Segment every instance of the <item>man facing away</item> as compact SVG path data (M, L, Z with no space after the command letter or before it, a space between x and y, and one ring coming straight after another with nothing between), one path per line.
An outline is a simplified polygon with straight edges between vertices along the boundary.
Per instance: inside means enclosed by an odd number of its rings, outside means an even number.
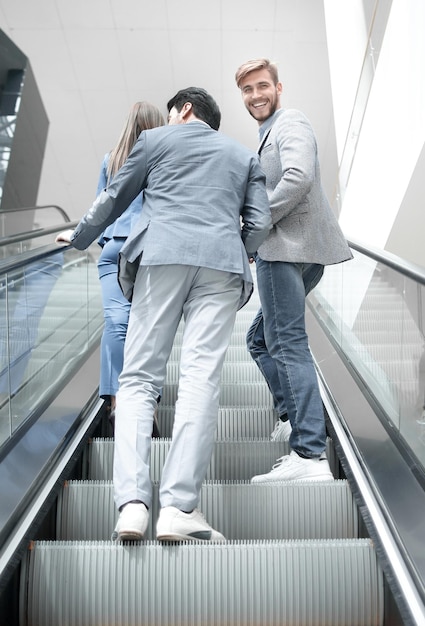
M201 486L207 471L213 448L218 411L220 374L232 331L237 310L248 301L253 286L248 257L254 255L270 230L271 220L263 173L256 154L218 132L221 114L215 100L203 89L192 87L178 92L167 104L169 126L143 131L128 158L111 183L99 196L72 234L62 233L58 241L70 241L75 248L84 249L121 214L138 193L144 189L144 206L139 220L121 251L120 284L132 303L116 406L114 469L115 501L120 514L114 533L118 540L141 540L147 528L152 497L149 463L154 412L177 328L182 317L185 322L181 353L179 385L171 445L163 469L159 493L161 510L157 524L157 539L162 540L222 541L224 537L210 526L197 508Z
M279 419L271 438L282 441L289 440L291 453L280 458L269 473L253 477L252 482L258 483L288 480L330 480L332 476L325 454L326 432L323 408L314 365L309 348L305 324L305 298L321 279L325 265L338 263L353 258L350 250L322 189L316 141L312 128L308 120L300 111L282 109L280 100L282 89L276 65L263 58L246 62L237 70L235 78L248 112L258 122L260 143L259 150L261 164L266 176L266 185L272 216L273 227L264 243L259 247L255 262L261 307L247 334L247 343L250 353L267 381Z

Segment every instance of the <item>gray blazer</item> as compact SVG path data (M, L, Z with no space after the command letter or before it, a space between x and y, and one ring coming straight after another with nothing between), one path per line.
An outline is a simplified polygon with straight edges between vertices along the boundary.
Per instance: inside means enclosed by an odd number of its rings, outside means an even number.
M138 265L180 264L205 267L240 274L245 282L240 307L246 302L252 291L253 284L248 257L255 253L270 231L271 217L265 186L265 179L256 154L201 122L196 121L181 125L166 126L142 132L127 160L108 187L99 194L92 207L79 223L72 236L72 246L83 250L110 224L116 220L143 189L144 201L140 218L133 228L121 251L119 279L125 296L131 300L133 284Z
M268 237L258 250L259 257L267 261L314 263L325 265L338 263L352 258L352 254L338 223L322 189L316 141L312 127L305 115L296 110L282 110L277 110L276 117L270 131L263 141L260 154L261 164L266 176L266 184L272 216L273 227Z

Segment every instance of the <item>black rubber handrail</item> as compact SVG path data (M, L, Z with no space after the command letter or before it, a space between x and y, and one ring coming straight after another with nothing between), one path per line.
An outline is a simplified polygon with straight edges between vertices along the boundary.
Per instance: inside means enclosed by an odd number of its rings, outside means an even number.
M45 209L52 208L57 210L63 217L65 222L70 222L71 220L65 210L61 207L57 205L51 204L53 205L40 205L29 207L19 207L2 210L0 213L0 215L7 213L17 213L25 211L32 211L41 209Z
M17 234L4 237L0 237L0 247L33 239L40 238L46 235L53 234L62 231L65 225L61 224L60 225L52 226L53 227L36 229L22 233ZM79 223L77 219L76 221L71 222L70 220L67 224L68 228L74 228Z
M0 277L5 274L10 274L30 264L31 262L40 260L59 252L62 249L70 248L70 245L59 246L53 243L38 248L29 250L8 259L0 260Z
M418 265L409 262L389 252L385 251L365 245L354 239L348 238L347 240L350 247L368 257L380 262L422 285L425 285L425 269Z

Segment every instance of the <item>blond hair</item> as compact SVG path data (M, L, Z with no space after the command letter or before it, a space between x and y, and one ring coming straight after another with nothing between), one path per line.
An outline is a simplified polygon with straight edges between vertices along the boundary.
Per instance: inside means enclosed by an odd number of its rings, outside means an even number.
M277 65L273 62L266 58L260 58L258 59L250 60L240 66L236 72L235 77L236 83L239 88L240 83L250 72L264 69L268 70L275 85L279 82L278 71Z
M145 101L141 101L134 104L131 108L129 114L118 141L114 149L110 153L107 169L107 175L108 181L113 177L122 166L130 153L140 134L144 130L165 125L165 120L157 107Z

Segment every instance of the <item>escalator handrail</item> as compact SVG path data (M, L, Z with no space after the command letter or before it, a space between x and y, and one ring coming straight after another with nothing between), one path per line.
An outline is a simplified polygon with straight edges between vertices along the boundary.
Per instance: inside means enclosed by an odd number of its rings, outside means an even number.
M26 232L0 238L0 247L34 239L59 232L63 230L63 224L58 225L47 228L43 228L27 231ZM74 228L78 224L78 220L70 222L69 220L68 225L70 228Z
M52 243L33 250L29 250L8 259L0 260L0 277L5 274L9 274L24 267L28 266L31 262L40 260L48 257L70 247L70 245L59 246L56 244Z
M371 246L363 244L357 240L348 236L347 240L350 247L355 250L395 270L404 276L422 285L425 285L425 269L418 265L404 260L400 257L384 250L375 248Z
M70 222L71 220L66 211L58 205L52 204L50 205L39 205L28 207L19 207L7 209L1 211L1 215L8 213L17 213L27 211L33 211L41 209L48 209L52 208L57 210L62 216L65 222Z
M422 594L423 586L415 571L411 566L411 559L398 534L397 529L391 518L391 514L357 445L343 416L334 402L333 395L319 367L318 366L319 382L321 394L333 432L334 441L338 450L338 454L354 496L362 513L366 526L373 541L383 569L392 592L397 599L399 608L406 619L403 623L410 624L422 624L425 617L425 607Z

